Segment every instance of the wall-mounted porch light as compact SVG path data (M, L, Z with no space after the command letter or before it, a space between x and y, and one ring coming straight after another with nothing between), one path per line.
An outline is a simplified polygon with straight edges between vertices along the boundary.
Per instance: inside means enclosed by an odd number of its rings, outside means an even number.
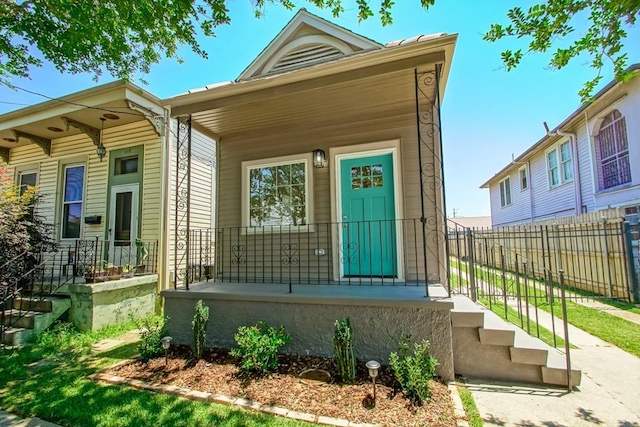
M100 118L101 122L101 127L99 143L97 147L96 152L101 162L102 162L102 159L106 156L107 152L106 148L103 144L103 137L104 123L106 119L106 118L102 117Z
M316 168L321 168L325 167L327 162L326 159L326 154L324 150L320 149L317 149L313 151L313 166Z

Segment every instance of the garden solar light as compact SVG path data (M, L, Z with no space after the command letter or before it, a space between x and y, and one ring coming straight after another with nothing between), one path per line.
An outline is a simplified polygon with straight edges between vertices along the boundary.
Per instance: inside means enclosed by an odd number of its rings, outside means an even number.
M372 379L373 385L373 405L375 408L376 400L376 377L378 376L378 372L380 367L380 365L377 361L373 360L366 362L366 367L368 368L369 374Z
M166 336L161 339L162 347L164 349L165 353L165 365L167 365L168 361L168 351L169 349L173 338L169 336Z

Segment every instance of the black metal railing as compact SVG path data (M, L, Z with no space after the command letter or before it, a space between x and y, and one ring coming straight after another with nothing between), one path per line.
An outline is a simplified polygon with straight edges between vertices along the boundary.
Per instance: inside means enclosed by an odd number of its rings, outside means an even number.
M424 243L423 222L419 219L341 222L283 226L236 227L196 230L190 231L187 261L178 273L179 278L189 277L189 283L201 281L261 283L414 286L423 286L435 277L440 277L438 260L428 259L425 264L424 248L442 246L442 242L436 239Z

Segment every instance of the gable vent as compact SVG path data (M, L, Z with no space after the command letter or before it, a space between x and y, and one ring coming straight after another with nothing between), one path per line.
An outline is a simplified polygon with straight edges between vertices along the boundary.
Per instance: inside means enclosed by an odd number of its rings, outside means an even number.
M323 62L339 57L344 56L344 53L336 47L325 44L308 45L292 51L278 60L267 72L276 72L285 71L291 69L304 67Z

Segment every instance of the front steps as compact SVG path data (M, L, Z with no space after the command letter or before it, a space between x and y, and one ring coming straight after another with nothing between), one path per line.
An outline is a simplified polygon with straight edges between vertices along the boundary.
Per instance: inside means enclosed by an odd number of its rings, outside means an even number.
M515 382L520 382L563 386L567 386L566 360L564 354L537 339L530 336L523 330L507 322L491 311L477 305L468 298L461 296L453 296L454 306L451 312L453 330L454 368L456 374L470 377ZM580 385L581 371L573 366L571 374L572 387Z
M27 298L16 298L13 300L12 309L5 312L5 323L8 327L4 334L2 344L13 346L24 345L32 335L41 333L68 311L71 306L71 302L70 298L59 296L55 297L51 296L38 301L32 301Z

